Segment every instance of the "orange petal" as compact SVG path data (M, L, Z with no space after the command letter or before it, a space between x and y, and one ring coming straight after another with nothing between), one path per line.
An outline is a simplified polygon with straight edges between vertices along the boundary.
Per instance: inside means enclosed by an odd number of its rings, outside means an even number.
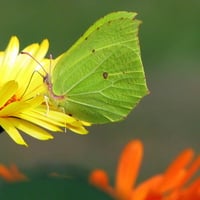
M112 195L113 194L112 190L113 190L109 184L109 179L107 173L103 170L99 169L95 169L97 170L94 170L90 173L89 178L89 183L95 186Z
M9 167L5 167L4 165L0 165L0 176L5 180L9 182L18 181L27 180L27 177L19 171L17 167L15 166L17 165L11 165L9 169Z
M122 152L121 156L119 160L118 166L116 174L116 183L115 187L116 193L120 196L128 196L131 194L131 190L133 190L133 187L135 183L141 163L143 155L143 145L141 141L139 140L133 140L127 144Z
M170 176L168 177L174 176L177 172L178 171L186 167L186 165L188 165L191 161L194 155L194 151L191 149L187 149L185 150L180 154L179 155L171 164L167 169L165 172L165 176L167 177Z
M158 190L160 190L161 193L165 192L180 185L180 184L184 178L186 173L186 167L191 161L194 155L194 151L191 149L186 149L177 157L167 169L165 173L164 174L164 179L162 183L159 187Z
M3 179L7 181L11 181L13 178L11 174L9 169L3 165L0 165L0 175Z
M199 178L195 180L189 187L184 190L184 194L187 198L188 199L196 200L197 199L199 200L200 198L200 178Z
M196 157L198 158L194 161L186 172L186 174L184 178L179 185L179 187L183 186L188 180L189 182L189 178L190 180L191 178L200 168L200 156L198 157Z
M28 179L24 174L20 172L16 165L14 165L14 164L10 166L10 170L13 175L14 181L23 181Z
M163 175L156 175L150 178L138 185L136 189L132 192L131 199L132 200L148 200L146 199L150 200L154 193L154 197L157 196L161 196L161 194L156 190L162 181L163 179Z

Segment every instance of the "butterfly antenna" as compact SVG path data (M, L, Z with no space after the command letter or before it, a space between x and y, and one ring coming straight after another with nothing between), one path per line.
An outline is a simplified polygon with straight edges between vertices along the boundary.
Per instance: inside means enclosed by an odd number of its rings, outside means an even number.
M37 73L42 77L44 78L45 76L37 70L34 70L33 73L32 73L27 86L22 95L21 94L21 98L24 96L28 89L32 80L34 74ZM23 51L19 53L27 55L30 57L38 64L45 73L46 75L47 73L47 72L38 60L33 57L30 53L26 52L23 52Z
M45 73L46 75L47 73L47 72L39 61L28 52L24 52L22 51L19 53L27 55L33 59L41 68ZM34 70L36 71L40 74L38 71L39 70ZM42 76L44 77L43 74Z
M52 54L50 54L49 57L50 57L50 61L49 74L51 73L52 62L53 58Z

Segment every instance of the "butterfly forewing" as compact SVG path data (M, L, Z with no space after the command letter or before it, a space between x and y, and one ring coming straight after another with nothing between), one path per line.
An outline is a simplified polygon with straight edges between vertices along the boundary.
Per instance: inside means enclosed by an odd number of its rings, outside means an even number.
M136 105L143 96L147 94L148 90L146 84L144 72L141 60L138 36L138 27L140 23L139 21L134 19L135 13L123 12L119 12L108 15L101 19L86 31L82 38L77 41L61 58L58 62L53 72L53 92L57 95L65 95L66 99L59 104L64 107L66 111L79 119L94 123L104 123L118 121L124 118Z

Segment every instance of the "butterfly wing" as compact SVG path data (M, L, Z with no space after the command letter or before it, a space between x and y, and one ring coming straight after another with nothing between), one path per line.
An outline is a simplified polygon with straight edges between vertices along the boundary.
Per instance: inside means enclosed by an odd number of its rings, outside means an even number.
M59 102L60 106L64 107L67 113L71 114L79 119L93 123L107 123L122 120L135 107L142 97L148 93L145 77L140 54L140 50L138 38L138 27L141 21L134 19L136 13L128 12L116 12L108 15L98 21L86 31L86 32L60 59L54 69L52 77L53 81L53 92L57 95L63 95L66 97L64 101Z

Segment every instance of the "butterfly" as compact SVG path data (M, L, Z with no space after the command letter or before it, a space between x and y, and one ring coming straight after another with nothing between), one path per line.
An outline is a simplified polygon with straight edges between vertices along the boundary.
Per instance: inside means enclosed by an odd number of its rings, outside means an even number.
M57 102L58 106L64 107L66 113L78 119L92 123L99 124L114 122L124 119L139 102L148 92L141 56L138 35L139 26L141 22L134 18L138 13L122 11L118 11L109 14L95 22L70 49L63 54L53 69L51 76L48 73L43 80L48 86L49 93L52 100Z

